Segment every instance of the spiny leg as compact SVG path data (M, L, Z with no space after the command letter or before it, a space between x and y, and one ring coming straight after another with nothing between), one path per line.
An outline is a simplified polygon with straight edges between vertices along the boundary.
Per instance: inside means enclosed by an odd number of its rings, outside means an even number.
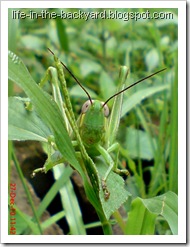
M97 150L98 150L105 160L106 162L109 166L108 170L107 170L105 175L103 179L103 181L107 182L106 181L111 171L113 171L121 176L127 175L126 176L130 175L129 174L129 171L126 169L121 169L117 168L119 149L119 145L118 143L114 143L108 150L105 149L99 144L96 145ZM117 150L116 161L114 162L109 152L112 152L113 150Z
M106 162L109 166L108 170L107 170L105 175L103 179L102 179L105 183L107 179L107 178L114 166L114 162L112 158L109 153L108 153L106 149L105 149L99 144L96 145L97 150L98 150L105 160Z
M116 173L123 176L124 175L129 175L129 172L126 170L121 170L117 168L117 163L119 150L118 148L119 146L119 144L112 145L108 150L108 151L101 146L102 145L97 144L96 147L97 149L103 157L108 165L109 166L108 169L105 174L102 180L102 187L104 194L105 201L106 200L108 200L110 195L110 193L107 187L106 182L109 175L112 170ZM116 157L116 161L115 164L112 158L109 153L110 152L116 149L117 149L118 149L118 150Z
M107 187L106 182L107 178L111 171L114 165L114 163L111 157L107 151L101 146L98 143L96 146L97 150L98 150L105 160L106 162L109 166L108 170L106 172L105 176L101 179L102 187L102 188L104 195L105 200L108 200L110 195L110 193Z
M107 149L108 153L115 151L116 151L116 156L113 168L113 171L121 176L126 176L130 175L129 171L126 169L121 169L117 168L118 161L119 151L119 142L118 144L117 142L113 144Z
M33 178L37 175L35 174L40 172L43 173L45 172L45 168L43 166L42 168L38 168L33 171L31 175L31 178Z

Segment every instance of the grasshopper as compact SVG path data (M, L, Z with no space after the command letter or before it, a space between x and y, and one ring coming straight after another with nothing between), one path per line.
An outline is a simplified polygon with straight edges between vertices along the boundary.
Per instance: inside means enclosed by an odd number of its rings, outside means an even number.
M63 87L63 94L66 102L68 101L66 104L62 103L63 109L62 109L64 116L68 118L70 124L75 137L78 141L73 141L73 145L76 146L82 142L82 147L81 149L82 157L86 157L86 152L92 159L97 156L102 155L105 161L108 165L108 169L102 178L102 188L104 195L105 200L109 199L110 194L106 184L108 178L111 171L113 171L121 176L126 175L130 175L127 169L121 169L117 168L117 160L119 149L119 144L108 138L109 134L107 130L109 129L110 122L113 119L108 120L109 114L109 109L107 103L112 99L120 96L127 90L141 82L165 70L166 68L160 70L146 77L141 79L127 87L123 88L116 93L110 97L104 102L97 100L93 100L88 92L74 75L67 67L65 64L60 61L60 64L65 68L87 95L88 99L82 106L81 113L77 122L77 124L71 109L71 103L69 102L69 96L67 91L65 91L65 87ZM46 172L50 169L55 165L64 161L59 154L54 160L51 164L47 164L42 168L37 169L33 171L33 177L38 171ZM116 150L117 152L116 159L114 162L110 154L112 152ZM128 69L129 68L125 67L125 75L123 81L123 85L125 81L128 74ZM117 129L119 124L119 120L114 128L114 135L116 135ZM55 58L55 54L48 48L48 49ZM120 116L120 112L118 112L118 117Z

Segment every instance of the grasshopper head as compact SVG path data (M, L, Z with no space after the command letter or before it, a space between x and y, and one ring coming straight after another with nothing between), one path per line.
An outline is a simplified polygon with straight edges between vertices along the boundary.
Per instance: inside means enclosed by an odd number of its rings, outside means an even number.
M97 101L93 100L88 100L83 104L82 109L82 114L86 113L92 106L93 109L97 108L96 109L101 111L103 112L105 117L108 117L109 115L109 109L106 103L105 105L104 102L102 102L95 100Z

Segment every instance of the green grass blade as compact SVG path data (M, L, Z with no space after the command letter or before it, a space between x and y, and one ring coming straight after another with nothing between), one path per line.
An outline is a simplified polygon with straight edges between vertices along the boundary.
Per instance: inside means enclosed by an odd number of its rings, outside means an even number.
M31 216L28 215L22 212L17 206L18 205L14 205L14 206L16 210L16 216L15 214L16 220L16 234L19 235L24 234L25 231L30 229L31 230L33 235L40 235L43 233L41 232L40 232L38 227L36 223L32 221L32 220Z
M13 19L12 17L12 13L13 9L11 8L10 8L8 10L8 49L12 51L16 51L16 49L18 42L17 43L18 34L19 20L17 19ZM13 81L12 83L9 79L8 84L8 94L9 96L13 95Z
M13 156L13 160L15 164L16 168L22 183L30 205L31 205L31 208L33 212L35 221L36 221L38 229L38 234L43 234L42 229L40 223L40 221L35 208L31 195L25 181L25 179L23 175L22 171L15 155L14 151L14 149L12 154Z
M60 211L62 212L59 212L56 214L52 216L45 221L40 225L42 225L42 229L44 230L49 227L53 224L60 220L61 219L65 216L65 212L64 211Z
M171 87L171 112L171 133L170 131L171 139L170 155L169 164L169 189L176 193L178 193L178 67L176 64L175 72L175 76L174 81Z
M62 203L69 226L70 230L70 234L75 235L84 235L87 233L86 232L82 218L80 207L77 199L71 182L70 179L67 179L67 181L64 185L60 190L61 199ZM64 166L56 166L53 168L55 179L59 179L59 178L64 171L65 170Z
M106 139L108 142L108 146L112 145L114 143L119 125L120 121L121 110L123 97L123 93L115 97L114 102L112 109L111 115L109 121L109 126L108 130L106 134ZM124 88L126 79L128 74L129 70L126 66L121 66L120 70L119 85L118 84L117 92L121 91Z
M164 95L164 105L161 114L159 129L159 133L157 139L157 143L154 158L154 165L152 169L151 182L150 180L149 191L149 197L157 195L157 193L164 189L164 191L168 191L167 175L166 170L167 157L166 154L166 149L168 142L167 134L168 130L168 107L166 95L166 91Z
M59 42L61 47L64 52L68 52L69 51L69 47L68 36L66 31L66 27L62 19L60 18L56 18L57 34L58 34Z
M64 185L72 173L73 169L69 166L65 168L64 172L55 182L45 196L42 201L37 211L38 217L40 217L54 198L58 192Z
M11 8L9 8L8 11L8 21L9 25L8 32L8 46L9 50L15 51L16 50L17 42L17 37L18 33L19 21L18 19L13 19L12 17L12 13L13 9Z

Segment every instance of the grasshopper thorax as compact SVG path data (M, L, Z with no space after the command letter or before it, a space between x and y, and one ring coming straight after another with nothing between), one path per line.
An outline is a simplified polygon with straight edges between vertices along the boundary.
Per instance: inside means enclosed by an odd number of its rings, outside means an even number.
M79 129L80 134L83 141L86 146L89 147L98 143L104 138L104 136L106 128L106 119L109 115L109 109L107 105L104 105L104 102L101 102L97 100L88 100L83 104L82 109L80 120Z

